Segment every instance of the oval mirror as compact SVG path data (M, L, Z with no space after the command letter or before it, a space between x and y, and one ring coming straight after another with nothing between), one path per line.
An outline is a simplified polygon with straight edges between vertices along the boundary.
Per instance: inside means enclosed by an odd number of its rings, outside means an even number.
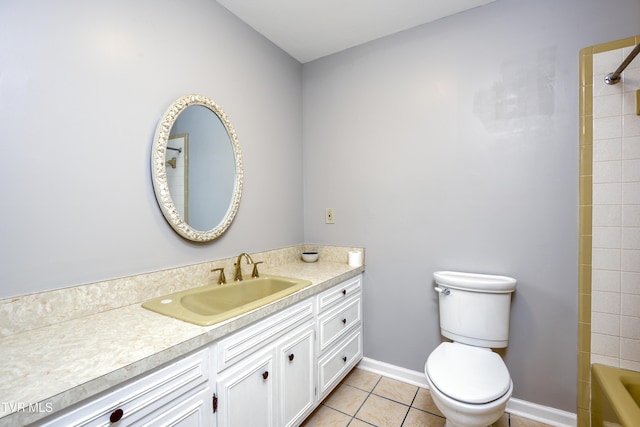
M187 95L176 100L165 112L155 132L151 161L153 187L159 205L167 221L177 233L188 240L204 242L217 238L227 230L237 213L242 191L243 166L240 148L235 131L228 118L221 108L210 99L200 95Z

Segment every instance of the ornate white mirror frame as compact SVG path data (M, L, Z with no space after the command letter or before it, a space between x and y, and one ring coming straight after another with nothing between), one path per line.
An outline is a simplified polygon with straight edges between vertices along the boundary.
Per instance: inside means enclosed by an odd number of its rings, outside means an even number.
M177 233L186 239L199 242L204 242L212 240L223 234L230 226L238 210L243 187L243 166L241 152L236 133L229 119L222 109L210 99L204 96L194 94L181 97L172 104L163 115L156 129L154 139L151 159L152 179L155 194L159 205L166 220ZM216 226L208 230L198 230L190 226L177 209L170 192L167 177L167 147L172 129L179 115L189 106L202 106L207 108L216 115L226 130L229 140L223 143L231 143L235 164L235 172L233 193L231 199L223 202L229 204L226 214Z

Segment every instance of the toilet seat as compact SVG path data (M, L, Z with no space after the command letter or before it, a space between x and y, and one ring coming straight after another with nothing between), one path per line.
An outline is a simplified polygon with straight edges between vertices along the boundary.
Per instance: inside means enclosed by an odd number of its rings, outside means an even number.
M444 394L458 401L473 404L484 404L495 400L503 396L511 388L511 380L510 375L503 361L499 355L487 349L457 343L443 342L430 355L426 363L425 370L434 385Z

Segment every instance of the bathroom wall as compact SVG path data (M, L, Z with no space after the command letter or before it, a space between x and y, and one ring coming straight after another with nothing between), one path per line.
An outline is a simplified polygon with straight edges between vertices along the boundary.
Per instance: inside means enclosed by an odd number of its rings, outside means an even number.
M4 0L0 2L0 122L2 165L0 175L3 186L0 220L0 298L89 283L233 256L244 251L253 252L299 244L303 241L301 113L301 65L211 0L90 2L75 0ZM237 218L224 236L209 244L193 244L181 238L166 223L155 200L150 175L150 154L155 128L162 114L175 99L190 92L209 96L226 111L238 133L245 167L244 192Z
M604 2L598 0L544 1L502 0L303 65L304 191L305 241L361 245L367 248L364 303L365 356L421 372L428 353L439 344L437 295L432 289L432 271L443 269L503 274L519 279L513 300L510 344L504 355L514 382L514 398L576 413L578 260L578 58L582 47L637 34L640 3L635 0ZM335 225L324 224L324 207L335 208Z
M636 91L640 89L640 58L636 57L624 71L621 82L615 85L606 85L603 80L606 74L616 69L631 51L632 46L593 53L593 105L593 137L592 286L591 309L591 362L640 371L640 116L636 115Z

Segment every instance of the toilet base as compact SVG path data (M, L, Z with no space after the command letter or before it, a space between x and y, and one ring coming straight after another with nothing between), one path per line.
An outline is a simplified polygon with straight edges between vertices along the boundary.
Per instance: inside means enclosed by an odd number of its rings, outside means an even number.
M513 383L511 383L508 391L500 398L492 402L482 405L473 405L455 401L437 389L430 379L426 374L427 381L433 401L444 416L446 420L445 427L486 427L491 425L502 417L506 408L507 403L513 391Z
M457 425L456 425L449 420L447 419L445 419L445 423L443 427L461 427ZM480 426L483 427L490 427L494 424L492 422L492 424L485 426Z

